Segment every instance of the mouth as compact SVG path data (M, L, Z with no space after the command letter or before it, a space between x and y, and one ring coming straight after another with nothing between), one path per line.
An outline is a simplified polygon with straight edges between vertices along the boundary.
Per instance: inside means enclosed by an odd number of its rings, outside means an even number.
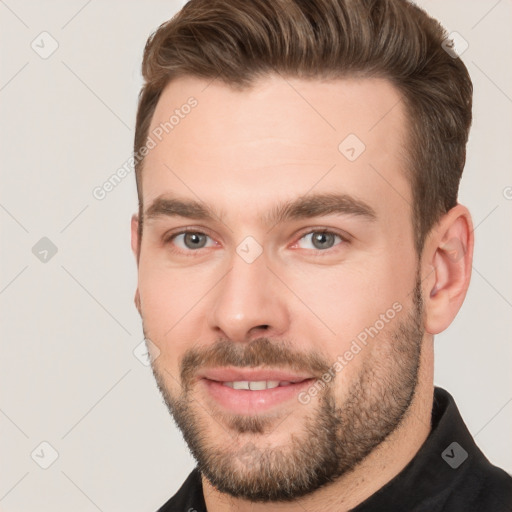
M221 382L222 385L227 386L233 389L240 390L260 391L267 389L273 389L277 387L282 387L287 386L298 383L304 381L279 381L275 380L261 381L242 381Z
M316 378L310 375L273 370L241 369L233 369L220 368L205 370L198 378L206 389L207 395L223 408L231 412L242 414L255 414L264 412L278 405L295 400L298 404L298 394L313 383Z
M303 373L296 373L289 371L281 370L250 368L234 368L221 367L217 368L208 368L199 373L198 377L201 378L224 383L236 383L245 382L256 383L260 382L284 384L300 382L315 377L314 375ZM273 385L270 387L278 387Z

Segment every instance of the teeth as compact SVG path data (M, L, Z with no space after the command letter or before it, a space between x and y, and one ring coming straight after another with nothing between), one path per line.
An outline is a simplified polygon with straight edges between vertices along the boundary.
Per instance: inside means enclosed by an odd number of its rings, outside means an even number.
M269 381L236 381L232 382L223 382L223 385L227 386L234 389L241 390L262 390L275 388L281 385L288 385L291 383L289 382Z
M252 381L254 382L249 382L249 389L252 390L263 390L267 389L267 382L265 381Z
M236 381L232 383L233 385L233 389L241 390L244 389L249 389L249 382L247 381Z

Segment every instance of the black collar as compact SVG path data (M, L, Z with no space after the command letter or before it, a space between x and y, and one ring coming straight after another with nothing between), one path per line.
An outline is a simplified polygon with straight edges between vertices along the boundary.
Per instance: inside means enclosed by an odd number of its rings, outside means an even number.
M432 427L430 434L418 452L402 471L384 486L355 508L351 512L463 512L512 512L512 477L490 463L475 443L460 414L452 396L442 388L435 387L431 421ZM206 512L200 473L196 466L179 490L158 512L189 511Z

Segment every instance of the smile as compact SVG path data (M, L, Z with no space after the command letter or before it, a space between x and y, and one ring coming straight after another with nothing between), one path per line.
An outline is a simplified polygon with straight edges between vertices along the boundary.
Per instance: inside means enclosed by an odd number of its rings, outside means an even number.
M289 381L284 381L270 380L268 381L242 381L222 382L223 385L238 390L245 390L258 391L291 385L293 383Z

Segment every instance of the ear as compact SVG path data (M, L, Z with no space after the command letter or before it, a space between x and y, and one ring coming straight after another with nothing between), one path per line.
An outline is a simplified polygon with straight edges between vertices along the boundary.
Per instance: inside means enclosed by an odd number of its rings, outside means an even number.
M139 232L138 230L139 226L139 222L138 215L133 214L131 220L131 248L136 260L138 266L140 254L140 247ZM134 301L135 305L140 315L141 313L140 296L138 286L135 293Z
M430 334L437 334L445 330L452 322L463 303L470 281L472 266L474 239L473 228L471 216L467 208L459 204L443 216L428 236L424 247L422 260L423 276L427 275L423 292L425 311L425 330Z
M137 214L133 214L131 220L131 248L136 260L138 265L140 253L140 244L138 231L139 225L139 220Z

